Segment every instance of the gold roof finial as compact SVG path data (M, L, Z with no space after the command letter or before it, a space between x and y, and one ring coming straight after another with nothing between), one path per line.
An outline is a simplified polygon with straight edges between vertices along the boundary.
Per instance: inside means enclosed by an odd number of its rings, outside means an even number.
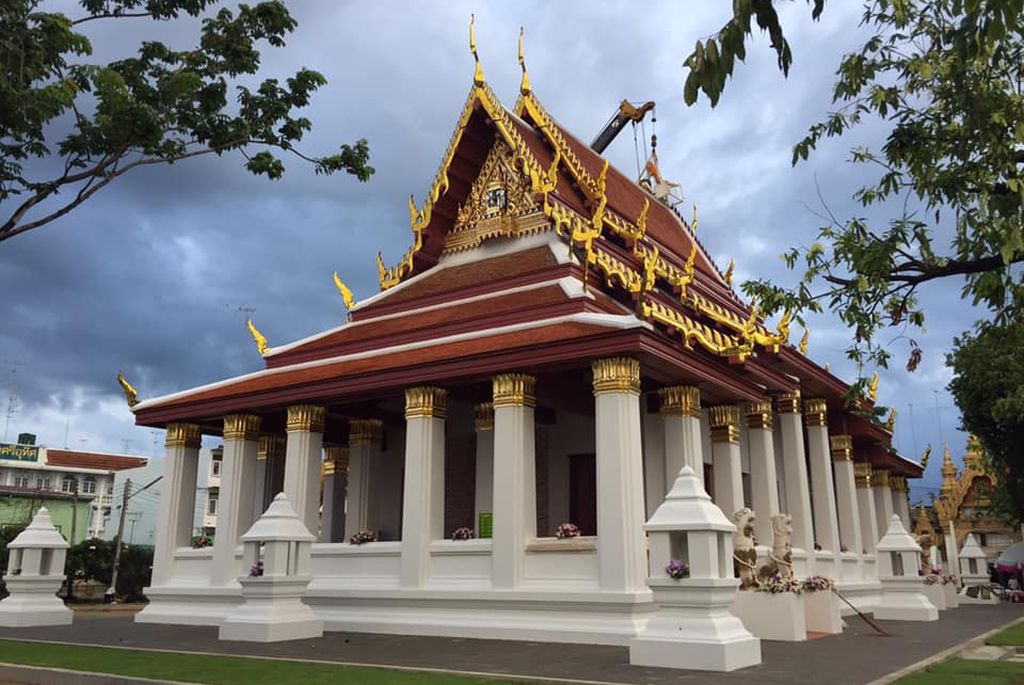
M121 371L118 371L117 376L117 380L123 391L129 408L131 408L138 404L137 393L136 389L129 383Z
M877 371L876 371L869 382L868 387L868 393L869 399L873 402L877 401L877 395L879 380L879 375Z
M480 86L484 85L485 79L481 64L478 55L475 37L475 15L471 14L469 33L469 41L470 49L475 61L475 66L474 81L475 85Z
M920 463L923 470L927 468L928 461L932 450L932 446L933 445L929 444L926 449L921 458Z
M698 223L698 211L697 204L693 203L692 218L690 228L692 233L695 235L697 231Z
M890 408L890 411L885 422L884 426L887 431L892 434L894 430L897 413L895 408Z
M806 356L808 352L809 336L810 332L809 328L805 327L803 335L799 343L799 350L802 355Z
M333 277L334 283L342 298L345 306L347 310L351 310L354 304L353 292L348 288L340 278L337 272L334 272Z
M261 356L264 355L269 348L267 339L255 326L251 318L247 318L247 327L257 347L258 351Z
M724 278L727 285L732 286L732 280L735 267L735 260L730 258L730 262L726 271L724 274Z
M531 91L531 85L529 79L525 62L524 51L524 28L521 26L518 43L518 62L522 71L520 90L523 95L528 95Z

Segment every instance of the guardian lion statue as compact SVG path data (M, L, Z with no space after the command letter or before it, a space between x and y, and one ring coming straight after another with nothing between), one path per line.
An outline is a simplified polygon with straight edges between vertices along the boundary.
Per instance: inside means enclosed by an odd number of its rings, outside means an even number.
M733 513L733 521L736 526L736 530L733 534L733 553L735 574L740 578L740 590L755 588L758 584L756 574L757 553L755 548L754 529L755 514L750 508L744 507Z
M793 531L792 526L792 517L784 512L771 516L771 523L773 538L768 560L758 568L757 578L760 582L778 574L781 578L788 580L793 577L792 552L791 537Z
M931 534L924 532L916 536L916 542L921 548L921 569L925 575L932 572L931 549L934 543Z

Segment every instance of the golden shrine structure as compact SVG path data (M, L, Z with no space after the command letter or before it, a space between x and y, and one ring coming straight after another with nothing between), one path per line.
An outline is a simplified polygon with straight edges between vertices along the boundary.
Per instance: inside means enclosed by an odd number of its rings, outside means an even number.
M421 205L410 201L411 247L394 267L378 260L381 293L351 305L348 323L284 346L263 347L265 369L133 405L137 425L166 429L166 470L150 600L138 621L216 625L242 601L238 578L246 569L238 539L281 490L312 534L312 580L303 598L328 629L627 645L657 608L649 586L647 521L688 465L727 517L746 506L755 509L758 537L770 541L772 514L791 514L793 561L797 575L829 575L858 607L869 610L879 593L874 549L895 512L910 526L905 479L921 476L921 467L892 450L890 429L870 418L874 392L854 411L843 403L849 386L791 344L788 315L771 327L734 290L697 238L696 214L690 223L565 130L541 105L524 70L519 98L511 110L497 100L478 61L473 82L438 171ZM223 436L224 448L216 538L212 548L189 548L200 436ZM557 538L564 522L576 525L579 537Z

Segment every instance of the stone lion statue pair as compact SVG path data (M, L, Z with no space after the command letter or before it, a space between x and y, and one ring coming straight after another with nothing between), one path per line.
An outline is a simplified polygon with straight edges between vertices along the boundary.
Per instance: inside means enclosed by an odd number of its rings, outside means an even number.
M792 532L791 517L784 513L776 514L771 517L773 540L767 560L758 566L754 529L755 513L749 507L744 507L733 513L733 521L736 526L736 530L733 535L733 558L735 571L740 580L740 589L754 589L763 581L775 575L788 579L793 577L791 538Z

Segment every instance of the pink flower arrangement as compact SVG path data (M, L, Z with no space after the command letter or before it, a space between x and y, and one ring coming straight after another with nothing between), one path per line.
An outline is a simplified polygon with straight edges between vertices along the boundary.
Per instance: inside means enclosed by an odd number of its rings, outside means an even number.
M841 543L840 546L840 551L841 553L845 553L849 552L847 545Z
M923 579L924 584L929 585L934 585L943 583L942 576L934 573L930 573L925 575Z
M377 541L377 532L366 530L362 530L351 536L349 543L355 545L361 545L369 542L373 542Z
M557 528L555 532L555 537L559 539L565 539L580 537L580 530L578 526L572 523L562 523Z
M668 576L676 580L689 577L690 573L688 565L677 559L671 559L665 569Z
M762 580L755 590L759 592L764 592L772 594L790 593L799 594L802 590L802 583L794 578L785 579L779 574L775 574L766 580Z
M945 586L945 584L955 584L957 580L956 576L953 574L943 574L942 577L942 582Z
M258 561L250 567L249 573L249 577L260 577L264 575L264 569L262 561Z
M473 529L466 527L459 527L454 530L452 534L452 540L454 541L469 540L475 537Z
M807 578L801 583L801 589L808 592L823 591L831 591L837 586L833 579L826 576L815 575Z

